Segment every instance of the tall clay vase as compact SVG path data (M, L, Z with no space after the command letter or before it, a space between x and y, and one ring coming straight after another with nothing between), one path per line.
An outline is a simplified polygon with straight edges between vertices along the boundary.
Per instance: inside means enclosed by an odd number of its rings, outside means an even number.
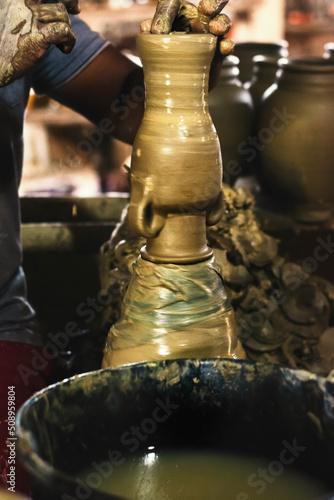
M224 61L222 66L220 80L217 86L209 93L208 100L210 113L219 137L223 157L224 173L224 182L228 184L233 185L239 176L249 172L250 166L243 149L248 142L249 138L253 131L254 110L251 96L249 91L244 88L239 78L239 59L235 56L229 56Z
M104 353L103 367L115 367L129 363L162 359L217 357L245 357L238 339L235 316L212 257L212 251L206 244L206 224L215 224L222 215L222 165L219 141L209 113L207 100L209 71L216 44L216 38L209 34L173 34L167 35L138 34L137 44L144 71L146 96L144 117L134 143L131 164L131 197L128 213L129 226L136 233L148 239L135 266L133 277L125 296L120 319L110 330Z
M281 205L290 205L292 213L300 220L308 222L318 222L328 218L334 201L334 71L334 65L320 57L319 58L283 59L279 62L281 73L277 80L277 84L272 86L265 95L258 127L258 138L261 157L259 176L264 191L275 195Z
M134 142L131 164L131 200L129 208L129 225L134 232L148 239L144 253L149 260L156 262L190 263L209 258L212 254L206 243L206 224L215 224L222 217L222 163L219 141L210 116L207 103L208 85L208 72L217 41L210 35L171 34L167 36L142 34L137 36L137 45L144 69L146 96L144 117Z

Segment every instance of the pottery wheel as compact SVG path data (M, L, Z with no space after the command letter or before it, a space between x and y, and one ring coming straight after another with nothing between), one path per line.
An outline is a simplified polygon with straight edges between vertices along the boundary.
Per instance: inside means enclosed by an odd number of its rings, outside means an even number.
M224 184L224 193L226 206L225 217L216 225L208 228L207 235L208 243L213 249L216 263L224 280L224 285L235 311L238 324L239 337L249 359L256 361L279 363L290 367L303 368L317 374L326 375L334 368L334 327L334 286L323 278L308 274L296 263L287 261L279 252L277 240L264 233L255 217L254 210L255 200L250 192L242 188L234 189ZM113 294L113 299L104 312L104 327L107 329L119 319L122 301L133 272L133 266L139 255L144 240L130 232L127 225L127 215L125 209L122 219L111 236L111 240L104 244L101 250L101 267L100 276L102 289L118 287L120 294Z

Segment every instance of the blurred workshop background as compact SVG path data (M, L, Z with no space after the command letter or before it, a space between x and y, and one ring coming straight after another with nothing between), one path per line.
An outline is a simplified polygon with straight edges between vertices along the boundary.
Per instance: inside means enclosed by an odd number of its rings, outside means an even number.
M125 192L129 189L123 163L131 153L131 147L102 134L97 134L92 125L79 115L48 98L31 94L25 129L25 151L24 172L20 192L22 196L38 195L42 196L55 195L93 196L97 194L114 191ZM247 0L230 0L225 10L233 22L231 37L237 42L251 41L262 42L274 42L285 40L289 43L289 55L308 55L323 56L325 43L334 42L334 0ZM130 56L136 55L135 36L142 20L152 17L157 3L152 0L81 0L82 10L81 17L93 28Z

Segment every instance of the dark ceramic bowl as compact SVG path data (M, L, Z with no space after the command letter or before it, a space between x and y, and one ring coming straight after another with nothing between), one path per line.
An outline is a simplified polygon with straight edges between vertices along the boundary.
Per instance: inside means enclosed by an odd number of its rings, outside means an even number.
M200 449L238 453L250 456L260 456L277 461L286 445L289 449L291 458L294 453L296 458L290 466L324 483L324 491L334 491L334 384L323 378L317 377L306 372L273 365L255 364L243 361L223 360L180 360L130 365L116 370L102 370L81 375L50 386L26 402L17 415L18 453L34 479L34 500L99 500L116 498L93 489L85 493L75 478L78 472L94 461L104 460L110 450L117 450L120 457L130 451L130 429L140 425L150 436L150 442L159 449L179 448L191 450ZM138 446L147 446L147 442L137 439ZM207 499L211 498L209 485ZM132 448L135 443L132 435Z

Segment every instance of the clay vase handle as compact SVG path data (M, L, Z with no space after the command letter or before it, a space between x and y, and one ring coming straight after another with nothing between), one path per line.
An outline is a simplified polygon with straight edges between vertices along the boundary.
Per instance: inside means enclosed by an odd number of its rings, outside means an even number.
M206 222L207 226L211 226L217 224L221 219L223 217L225 204L224 201L223 194L221 191L216 201L213 205L209 210L206 217Z
M166 217L163 213L158 211L150 197L143 196L142 200L136 204L130 203L129 212L129 225L132 230L143 237L148 238L152 238L156 237L164 226L165 225Z

